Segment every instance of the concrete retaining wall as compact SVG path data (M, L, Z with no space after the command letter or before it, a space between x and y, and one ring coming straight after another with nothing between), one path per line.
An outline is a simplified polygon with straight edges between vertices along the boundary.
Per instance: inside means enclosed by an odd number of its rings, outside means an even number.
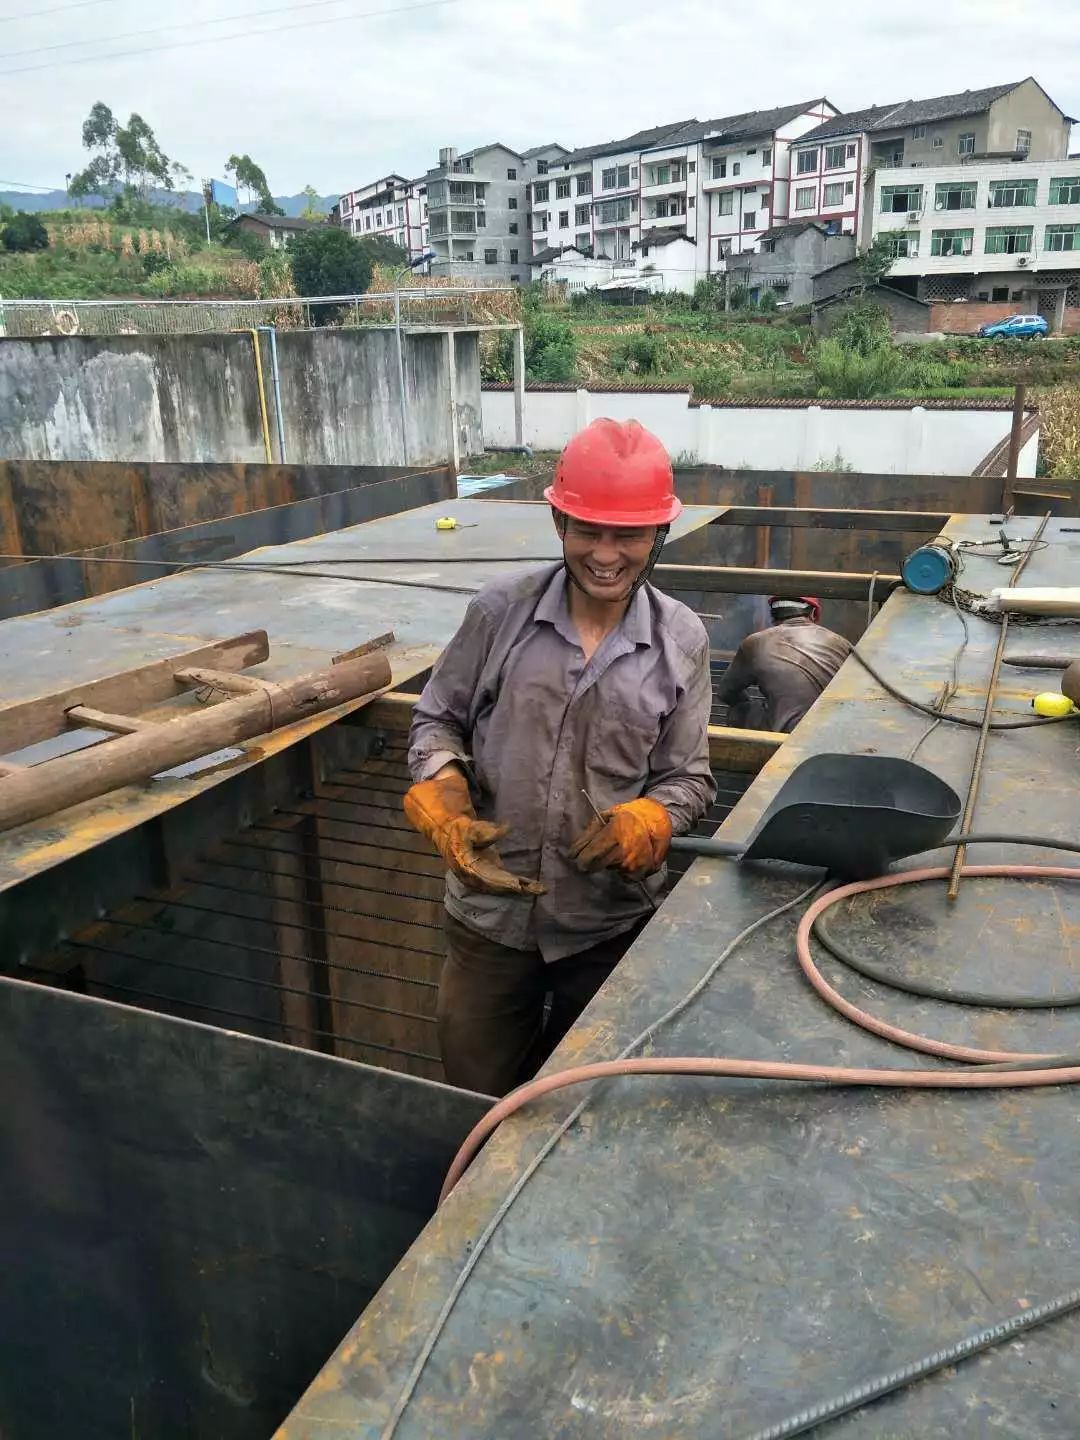
M265 457L252 335L238 332L195 336L58 337L0 340L0 459L202 462L263 462ZM387 465L404 463L395 338L392 329L287 331L278 334L281 399L288 461L293 464ZM453 343L457 364L458 448L464 455L482 450L478 346L476 333L442 332L405 336L407 464L439 464L452 456L448 346ZM273 459L279 460L274 392L268 338L260 340Z
M526 393L525 442L536 449L559 450L573 434L597 417L635 418L659 436L674 459L686 465L709 464L738 469L803 470L817 468L900 474L970 474L1010 429L1010 409L868 406L799 405L730 407L690 406L690 392L551 390L529 388ZM514 399L511 390L483 389L483 430L489 448L513 443ZM1036 434L1021 452L1019 475L1034 476L1039 448Z

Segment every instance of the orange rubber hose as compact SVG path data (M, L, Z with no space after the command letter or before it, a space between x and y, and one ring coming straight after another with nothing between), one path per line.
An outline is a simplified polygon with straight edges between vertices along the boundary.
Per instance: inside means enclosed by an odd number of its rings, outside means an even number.
M733 1078L784 1080L841 1085L928 1089L976 1089L1021 1088L1080 1082L1080 1066L1010 1071L878 1069L709 1057L653 1057L583 1064L530 1081L501 1099L473 1128L458 1151L443 1183L439 1204L447 1198L485 1140L504 1120L532 1101L558 1090L590 1081L632 1075L694 1075ZM850 895L949 877L947 866L905 872L843 886L820 897L810 905L799 925L796 944L800 965L816 992L847 1018L863 1028L912 1049L947 1058L993 1063L1049 1058L1041 1055L988 1051L946 1044L887 1024L843 998L820 974L809 952L811 924L825 909ZM965 877L1059 878L1080 879L1080 867L1017 865L964 866Z

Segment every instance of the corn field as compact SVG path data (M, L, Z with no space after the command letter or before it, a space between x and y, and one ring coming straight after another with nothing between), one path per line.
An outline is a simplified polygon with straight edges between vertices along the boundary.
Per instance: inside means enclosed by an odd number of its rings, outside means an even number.
M1037 397L1041 423L1041 448L1049 476L1055 479L1072 480L1080 487L1080 386L1058 386L1041 391Z

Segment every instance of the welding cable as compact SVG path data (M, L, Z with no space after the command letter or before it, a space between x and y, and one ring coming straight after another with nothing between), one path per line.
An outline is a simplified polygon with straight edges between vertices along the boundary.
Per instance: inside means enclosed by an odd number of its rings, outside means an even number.
M952 714L945 713L902 692L883 676L856 646L850 654L888 694L905 705L930 717L935 721L980 730L983 722ZM1038 728L1075 719L1072 714L1063 716L1041 717L1009 721L1005 720L991 721L989 728L996 731Z

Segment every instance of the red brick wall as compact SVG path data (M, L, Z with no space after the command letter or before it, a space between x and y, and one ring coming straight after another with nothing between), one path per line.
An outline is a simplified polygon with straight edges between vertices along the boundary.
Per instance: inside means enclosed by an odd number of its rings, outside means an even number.
M969 302L958 303L935 302L931 305L929 331L951 334L974 334L981 325L1002 319L1017 313L1024 313L1019 302ZM1066 307L1063 331L1065 335L1080 334L1080 307Z

